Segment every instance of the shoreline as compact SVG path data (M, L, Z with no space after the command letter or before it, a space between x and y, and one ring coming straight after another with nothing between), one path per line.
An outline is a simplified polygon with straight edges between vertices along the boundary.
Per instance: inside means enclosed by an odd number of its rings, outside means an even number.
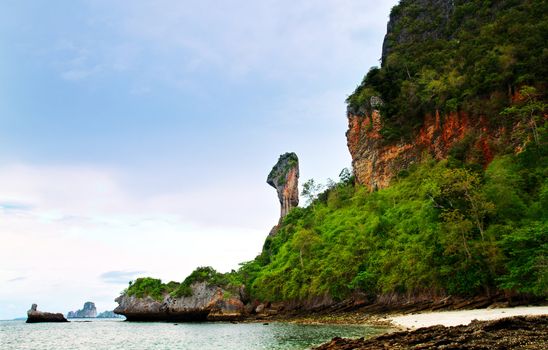
M509 348L532 349L543 349L548 342L548 306L521 306L509 308L487 308L450 311L431 311L403 314L390 313L383 315L372 315L359 318L342 315L338 318L323 318L298 319L294 321L308 323L331 320L342 321L348 324L358 324L382 327L386 327L386 332L369 338L345 339L337 337L315 348L319 350L341 350L354 349L373 350L390 348L395 349L408 349L416 347L422 349L436 349L440 346L448 346L452 348L480 348L505 349Z
M465 325L469 325L473 320L482 321L492 321L510 317L521 316L548 316L548 306L529 305L527 306L522 306L499 308L484 308L456 310L411 312L411 313L402 312L368 313L361 311L353 311L330 314L320 314L286 315L282 314L273 316L258 316L253 318L249 318L239 321L243 323L258 323L283 322L301 324L327 324L350 325L368 325L376 327L384 327L392 329L395 331L405 331L417 329L423 327L427 327L439 325L447 327Z
M466 325L470 324L473 320L486 321L498 320L504 318L519 316L548 316L548 306L519 306L521 307L497 308L487 308L466 310L450 311L428 312L388 316L386 320L403 329L414 329L439 325L448 327Z
M451 326L447 327L440 325L421 328L414 330L387 333L369 338L347 339L337 337L313 349L318 350L374 350L397 349L410 349L433 350L441 348L454 349L485 349L500 350L515 349L544 350L548 341L548 315L541 316L516 316L487 321L472 321L469 325Z

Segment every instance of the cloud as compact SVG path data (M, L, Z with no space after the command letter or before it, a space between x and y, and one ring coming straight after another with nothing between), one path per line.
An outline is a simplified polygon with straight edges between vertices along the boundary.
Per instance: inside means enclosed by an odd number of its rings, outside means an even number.
M61 73L61 75L63 79L71 81L76 81L85 79L90 76L101 71L100 67L98 66L97 66L90 69L70 69Z
M2 201L4 202L0 202L0 210L2 210L6 212L13 212L30 211L33 207L30 205L25 203L6 201Z
M385 32L388 10L398 1L354 0L300 1L280 0L219 2L212 0L188 3L170 0L147 1L141 0L115 2L100 0L89 3L87 31L70 33L60 40L59 50L67 56L61 62L61 73L64 79L75 80L87 78L101 71L116 72L124 71L134 77L136 86L131 91L140 91L143 84L149 89L149 83L156 81L187 87L189 76L216 76L234 80L254 78L291 82L341 74L350 66L365 70L380 58L380 45L371 45L371 38L381 39ZM92 33L103 36L105 40L94 40ZM108 36L103 30L109 29Z
M136 276L141 275L145 273L145 271L118 271L109 271L101 274L100 277L103 280L108 283L121 284L127 284L131 280L135 279Z
M23 276L19 276L21 277L12 278L14 279L10 279L6 282L11 282L9 283L13 282L22 281L27 279L27 277Z

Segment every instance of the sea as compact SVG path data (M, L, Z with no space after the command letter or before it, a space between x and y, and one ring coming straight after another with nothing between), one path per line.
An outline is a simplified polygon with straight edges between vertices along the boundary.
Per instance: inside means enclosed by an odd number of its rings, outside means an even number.
M287 323L190 323L135 323L117 319L95 319L87 321L79 320L66 323L48 323L26 324L24 320L0 321L0 350L61 350L65 349L76 350L88 349L99 350L133 349L162 350L174 349L197 350L223 349L254 350L262 349L287 350L308 349L313 346L326 342L337 336L352 338L368 337L388 331L386 328L358 325L307 325Z

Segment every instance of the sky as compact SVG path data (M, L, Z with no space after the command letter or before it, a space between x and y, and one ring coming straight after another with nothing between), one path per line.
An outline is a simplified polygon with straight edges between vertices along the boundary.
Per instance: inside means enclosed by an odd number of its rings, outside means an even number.
M114 298L134 279L144 275L181 282L195 267L209 265L223 272L238 268L238 263L253 259L280 214L276 191L265 183L267 175L281 153L296 152L300 160L301 183L310 178L323 182L328 178L336 179L342 168L351 166L345 136L347 125L345 99L356 87L371 66L378 65L389 13L396 0L264 0L260 1L94 0L2 0L0 10L0 319L23 317L34 302L40 310L62 312L79 309L87 301L95 302L100 312L115 308Z

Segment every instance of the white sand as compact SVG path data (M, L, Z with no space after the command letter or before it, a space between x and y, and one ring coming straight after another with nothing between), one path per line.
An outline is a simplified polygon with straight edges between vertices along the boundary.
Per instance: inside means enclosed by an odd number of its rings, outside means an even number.
M541 306L537 307L533 306L531 307L497 308L493 309L482 309L455 311L420 313L389 317L387 319L396 325L406 328L411 328L411 329L436 325L453 326L469 324L473 320L493 320L512 316L535 315L548 315L548 306Z

